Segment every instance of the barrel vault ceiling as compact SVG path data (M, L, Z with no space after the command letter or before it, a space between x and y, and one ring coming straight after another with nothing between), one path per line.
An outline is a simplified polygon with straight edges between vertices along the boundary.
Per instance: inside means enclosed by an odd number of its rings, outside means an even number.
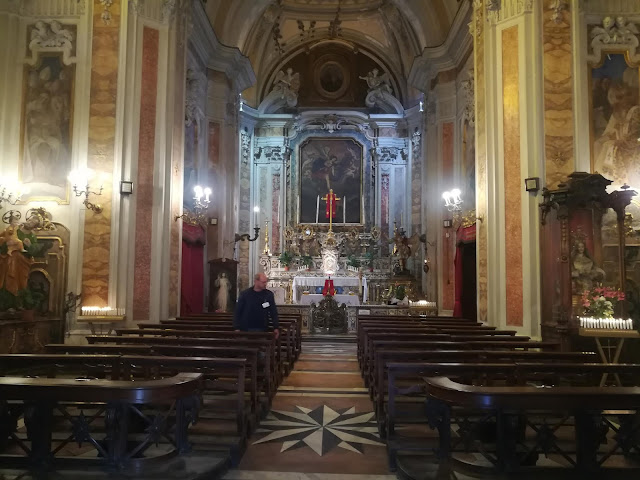
M250 101L259 101L258 94L276 71L293 57L325 44L337 43L370 56L386 67L395 78L404 80L408 76L413 60L426 48L438 46L444 42L462 3L468 0L213 0L206 2L207 13L218 39L225 45L238 48L250 60L257 78L257 84L243 95Z

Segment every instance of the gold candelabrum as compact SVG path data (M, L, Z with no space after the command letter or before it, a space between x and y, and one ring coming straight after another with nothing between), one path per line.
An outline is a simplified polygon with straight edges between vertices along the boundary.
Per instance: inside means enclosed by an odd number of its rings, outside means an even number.
M268 221L265 221L265 231L264 244L264 248L262 253L265 255L271 255L271 253L269 247L269 238Z
M0 208L2 208L2 203L5 202L11 205L16 205L20 200L22 195L26 192L24 187L17 181L9 183L4 180L0 183Z
M175 217L176 221L181 218L186 223L192 225L204 225L206 222L206 214L210 201L211 190L208 186L203 189L200 185L199 186L194 187L194 194L193 201L194 199L193 210L186 207L183 208L183 214Z
M103 180L99 179L99 187L91 189L90 181L94 175L93 171L89 169L78 169L80 170L75 170L70 173L69 178L72 184L73 191L76 197L84 196L83 203L87 209L92 211L98 214L102 212L102 208L99 204L89 201L89 195L101 196L103 189Z

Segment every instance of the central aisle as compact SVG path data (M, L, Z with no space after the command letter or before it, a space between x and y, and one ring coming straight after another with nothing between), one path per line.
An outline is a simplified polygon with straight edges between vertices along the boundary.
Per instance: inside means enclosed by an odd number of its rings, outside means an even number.
M301 355L293 370L280 387L273 401L272 409L251 438L249 444L238 469L229 471L223 478L229 480L312 479L387 480L396 479L388 472L386 447L378 434L372 405L358 369L355 343L324 343L303 341ZM303 473L326 475L307 477Z

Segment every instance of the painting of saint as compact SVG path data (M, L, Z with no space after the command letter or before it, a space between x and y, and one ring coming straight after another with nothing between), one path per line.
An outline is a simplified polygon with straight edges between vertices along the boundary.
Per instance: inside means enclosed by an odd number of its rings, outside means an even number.
M325 211L326 201L321 200L332 190L338 199L336 206L337 211L332 222L339 224L344 222L354 224L362 223L361 215L363 146L352 138L309 138L299 147L300 181L300 192L299 223L330 223ZM346 196L346 207L343 203Z
M592 154L592 170L599 173L618 184L640 185L640 164L637 160L640 156L640 98L640 68L628 66L624 54L608 54L600 67L592 69L591 126L593 135Z
M61 54L54 56L43 56L35 67L25 66L25 87L22 118L23 122L22 144L21 181L29 187L31 197L56 197L62 199L67 199L66 190L67 178L71 165L71 144L74 65L63 65Z

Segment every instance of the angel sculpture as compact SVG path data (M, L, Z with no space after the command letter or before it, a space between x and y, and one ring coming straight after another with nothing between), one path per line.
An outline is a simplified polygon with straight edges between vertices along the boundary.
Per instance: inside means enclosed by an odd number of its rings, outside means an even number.
M277 73L272 91L280 93L281 98L285 100L288 106L292 107L297 104L298 92L300 85L299 73L293 73L292 68L288 68L285 74L282 70Z
M389 84L390 83L388 73L383 73L382 75L378 75L379 72L377 68L375 68L370 72L368 73L366 77L358 77L366 81L369 88L369 93L374 92L386 93L391 94L392 92L391 88Z
M413 255L419 251L419 245L424 241L424 237L415 232L411 237L407 237L403 228L394 228L394 235L390 238L383 233L382 238L383 242L390 244L393 244L392 256L398 257L399 265L394 269L395 275L407 275L410 273L407 267L407 260Z

